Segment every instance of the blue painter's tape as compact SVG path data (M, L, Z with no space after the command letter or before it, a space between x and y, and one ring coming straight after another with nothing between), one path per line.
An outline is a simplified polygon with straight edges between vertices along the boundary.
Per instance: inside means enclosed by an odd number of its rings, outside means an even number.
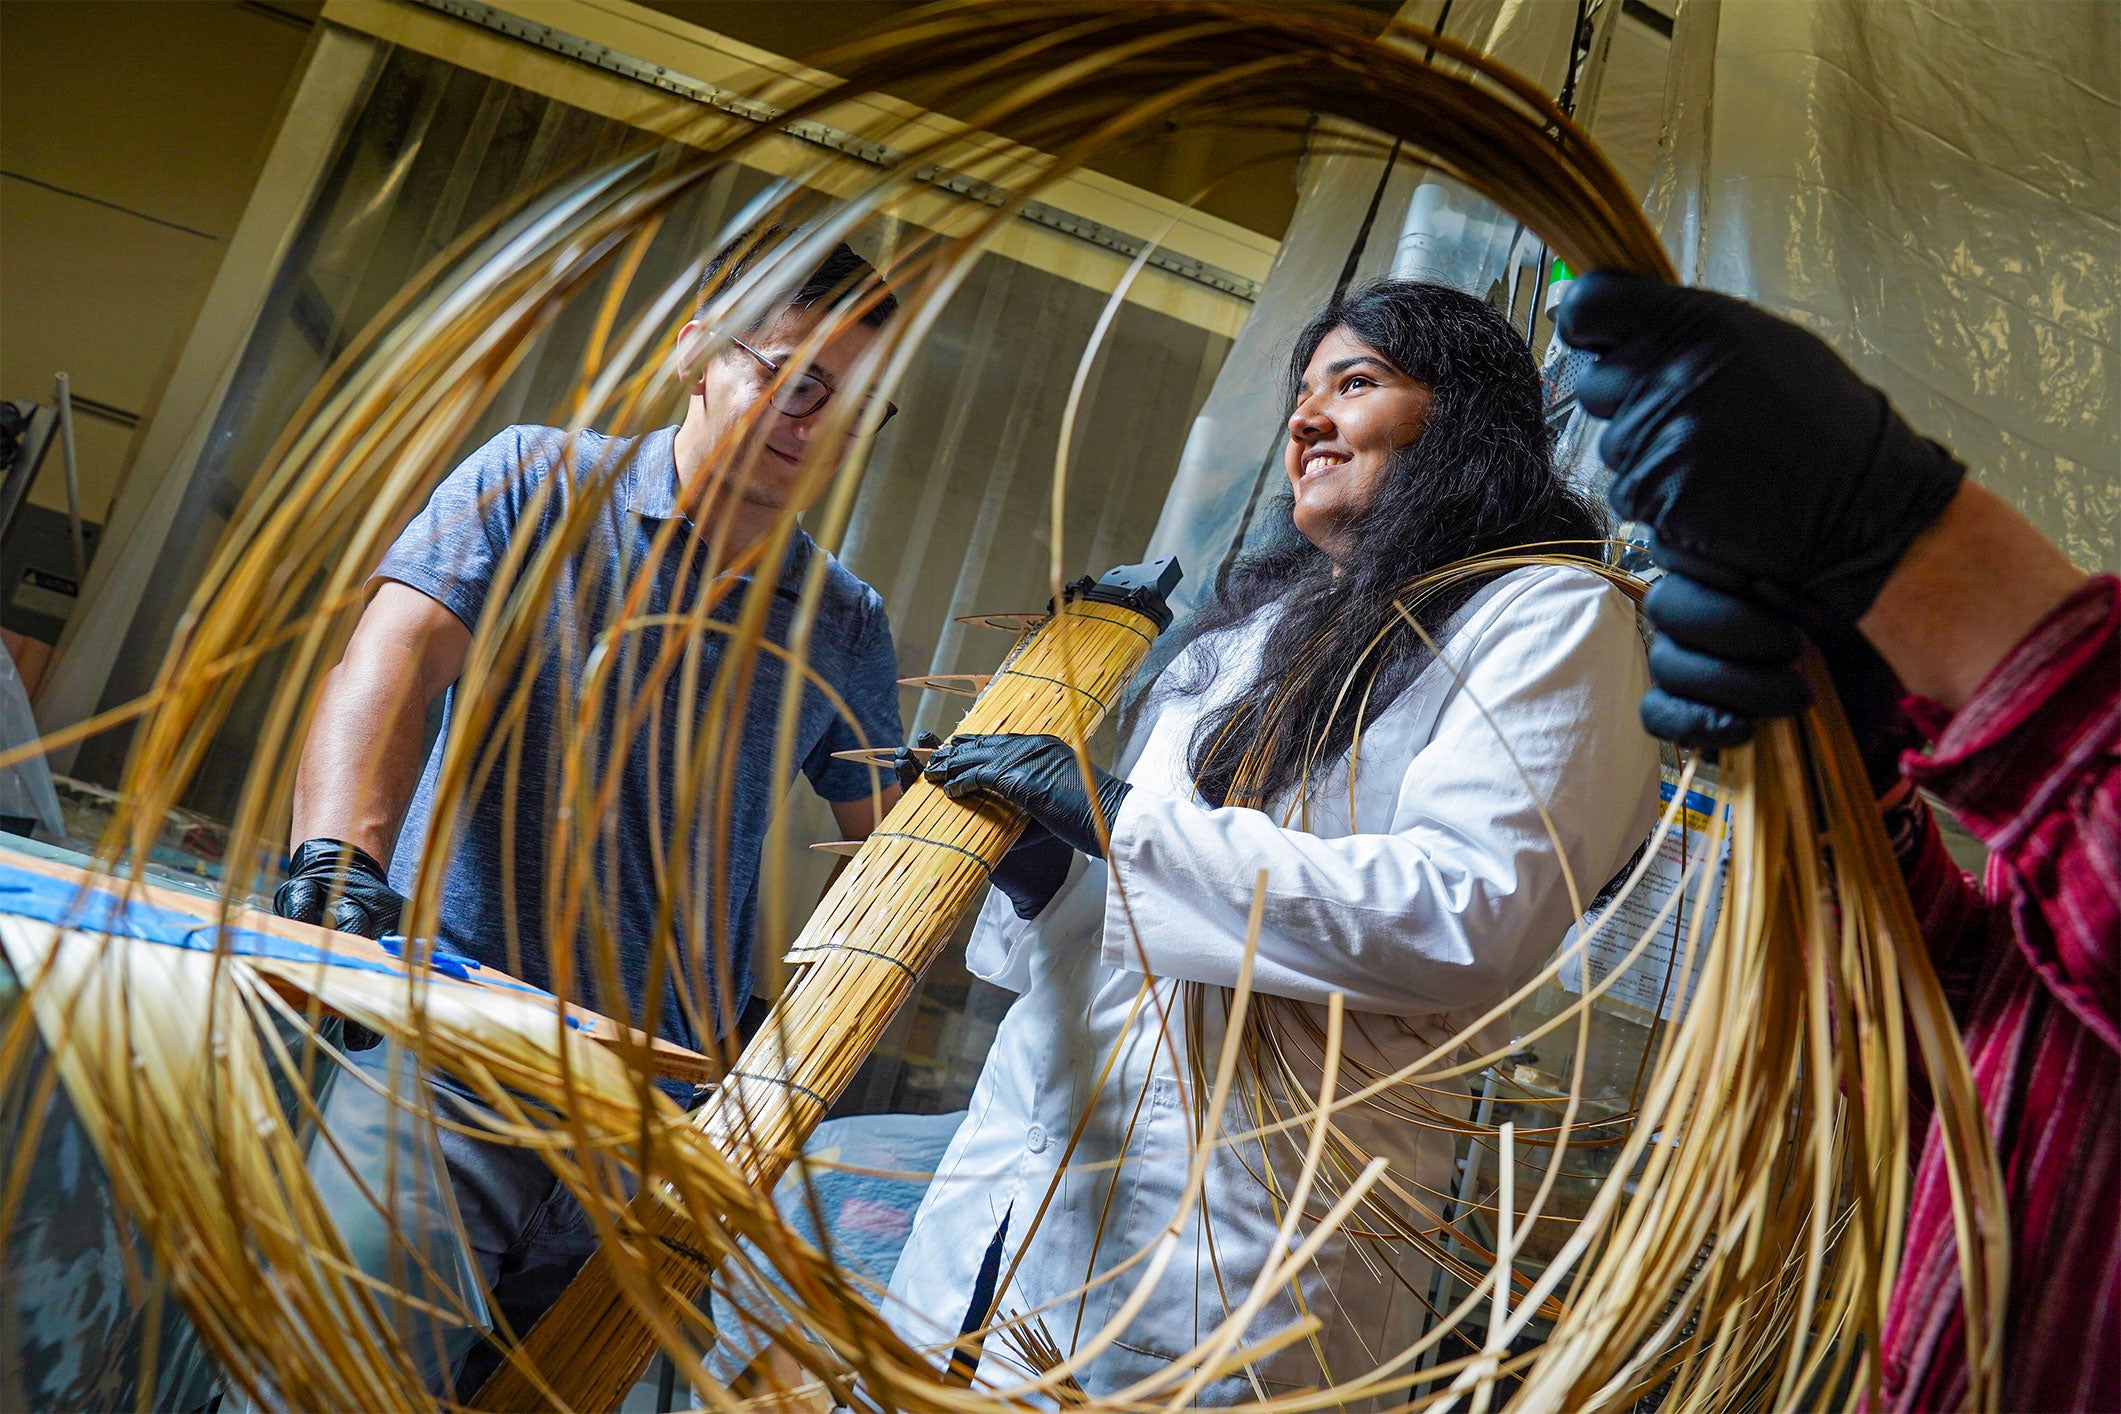
M431 944L424 948L415 948L416 955L423 955L431 968L435 971L460 980L471 981L470 971L482 969L482 964L467 956ZM394 956L406 957L407 937L399 934L387 934L377 940L379 945Z
M0 862L0 910L71 928L208 952L223 944L231 953L297 963L319 964L391 976L404 976L403 970L381 962L328 951L306 943L236 926L222 928L188 913L120 896L98 888L84 889L60 879ZM424 950L434 971L467 982L478 961L432 945ZM551 999L551 994L513 979L490 974L477 979L484 984ZM404 938L395 936L384 944L394 955L403 956Z

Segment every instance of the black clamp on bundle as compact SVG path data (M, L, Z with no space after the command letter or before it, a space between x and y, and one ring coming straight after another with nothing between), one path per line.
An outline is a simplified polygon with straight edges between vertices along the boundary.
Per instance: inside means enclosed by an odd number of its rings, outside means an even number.
M1086 576L1066 586L1064 601L1105 603L1129 609L1152 619L1160 632L1169 626L1173 616L1167 602L1170 594L1182 579L1183 572L1175 556L1166 556L1142 563L1115 567L1096 580Z

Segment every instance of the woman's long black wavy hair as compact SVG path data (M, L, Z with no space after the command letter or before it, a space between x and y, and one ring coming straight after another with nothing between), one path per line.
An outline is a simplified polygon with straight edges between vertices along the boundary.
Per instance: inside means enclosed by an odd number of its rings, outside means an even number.
M1456 289L1416 281L1382 280L1345 290L1318 312L1297 338L1288 362L1287 406L1320 342L1341 328L1432 392L1422 437L1394 456L1382 487L1349 536L1353 548L1338 565L1296 530L1286 489L1270 510L1280 531L1232 566L1187 630L1190 642L1241 623L1269 605L1280 606L1246 686L1199 720L1190 745L1189 769L1201 796L1209 802L1263 804L1280 799L1303 778L1307 763L1334 763L1350 749L1356 730L1355 693L1335 712L1340 684L1370 679L1362 720L1375 720L1411 682L1430 656L1417 634L1402 629L1366 660L1368 647L1393 616L1392 599L1415 577L1472 556L1549 542L1602 540L1608 529L1602 509L1564 480L1555 467L1539 375L1524 339L1498 310ZM1200 694L1216 676L1215 644L1209 642L1186 669L1167 674L1156 695ZM1476 581L1420 606L1414 617L1438 643L1450 618L1480 586ZM1290 693L1286 686L1300 677L1312 690ZM1596 556L1594 546L1550 546ZM1266 708L1282 688L1272 722Z

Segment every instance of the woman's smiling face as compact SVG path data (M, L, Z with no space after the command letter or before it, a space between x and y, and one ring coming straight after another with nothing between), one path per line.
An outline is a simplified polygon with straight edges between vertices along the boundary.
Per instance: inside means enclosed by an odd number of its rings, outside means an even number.
M1344 555L1349 533L1384 484L1394 454L1420 439L1432 397L1429 387L1402 372L1344 328L1335 328L1322 339L1306 368L1289 421L1284 463L1294 498L1294 521L1301 534L1336 560Z

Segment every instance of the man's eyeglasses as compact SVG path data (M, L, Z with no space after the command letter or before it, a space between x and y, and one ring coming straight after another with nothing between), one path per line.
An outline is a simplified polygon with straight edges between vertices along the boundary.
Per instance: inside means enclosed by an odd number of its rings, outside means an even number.
M730 342L764 366L775 381L771 396L772 405L783 414L795 418L804 418L816 414L837 391L833 385L813 373L805 371L786 378L781 377L786 362L772 359L740 340L732 338ZM885 401L883 418L877 422L875 430L880 431L900 410L894 402ZM861 400L856 416L856 426L867 418L875 399L866 396Z

